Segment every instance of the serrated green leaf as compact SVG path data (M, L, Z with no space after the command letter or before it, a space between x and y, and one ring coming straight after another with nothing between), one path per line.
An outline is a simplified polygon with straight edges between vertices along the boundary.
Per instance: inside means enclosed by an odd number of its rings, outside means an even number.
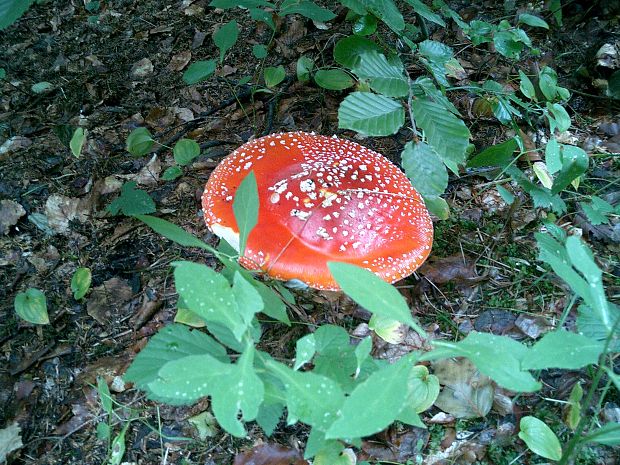
M240 256L244 255L248 237L252 230L257 225L258 217L259 203L257 182L253 171L250 172L243 180L236 191L233 202L233 211L239 232L239 252Z
M614 207L604 200L597 196L591 196L591 203L580 203L580 205L587 216L589 221L592 225L609 224L609 219L607 215L614 213Z
M429 145L423 142L408 142L405 146L401 154L402 166L407 176L411 181L413 186L418 192L424 196L430 195L431 196L443 194L448 184L448 174L445 166L437 155Z
M458 175L458 166L465 163L466 157L466 150L469 143L470 133L463 121L458 118L451 113L446 111L444 107L428 98L418 98L413 100L412 104L412 109L416 122L417 126L424 130L428 143L435 151L452 172Z
M368 51L359 55L359 59L352 70L360 79L367 79L371 88L377 92L390 97L403 97L408 95L409 91L409 84L408 79L404 74L404 69L401 64L396 65L388 62L385 56L375 51Z
M277 67L266 67L264 70L264 75L265 85L270 88L274 87L279 84L284 80L286 76L286 72L283 66L281 65Z
M161 178L164 181L170 181L175 179L181 176L183 173L182 169L178 166L175 165L167 168L162 175Z
M562 449L559 440L553 431L542 421L532 416L526 416L521 419L520 426L519 438L523 440L531 451L545 458L553 460L559 460L562 455Z
M49 324L49 319L45 294L38 289L32 288L28 288L25 292L21 292L16 295L14 301L14 307L17 315L26 321L35 324Z
M514 194L510 191L502 186L498 184L496 187L501 197L506 203L506 204L510 205L514 202L515 198Z
M184 73L182 78L184 82L188 85L192 85L198 83L207 79L215 72L217 66L217 62L214 58L210 60L202 61L198 61L191 64Z
M219 60L222 64L226 53L237 41L239 34L239 29L236 21L232 20L219 28L213 35L214 44L218 47L220 54Z
M343 70L337 69L320 69L315 73L314 78L316 84L323 88L330 90L343 90L352 86L354 82L351 76Z
M354 130L363 134L374 136L385 136L394 134L403 126L405 118L404 109L399 101L383 96L366 92L353 92L344 99L339 108L338 113L339 127L341 128Z
M89 268L81 267L75 271L72 277L70 286L75 300L79 300L83 298L86 294L91 286L92 278L91 270Z
M124 184L121 189L121 195L108 205L107 209L112 215L116 215L122 212L125 216L142 215L155 212L156 207L154 202L147 192L137 189L135 181L131 181Z
M252 52L254 56L258 59L262 59L267 57L268 53L267 47L265 45L261 44L257 44L252 47Z
M443 86L447 86L448 82L446 78L446 64L453 56L453 52L450 47L441 42L430 40L425 40L419 44L419 52L422 57L421 60L431 72L439 84Z
M310 74L313 69L315 65L313 60L306 56L301 56L298 60L296 66L296 71L297 77L300 82L306 82L310 80Z
M18 20L28 9L34 2L34 0L0 0L0 31L6 28Z
M351 69L355 66L361 54L371 51L381 53L381 48L374 42L364 37L354 35L340 39L335 45L333 52L334 58L336 62L345 67Z
M600 342L579 334L573 333L561 329L545 334L543 338L530 348L527 357L524 358L521 365L523 369L531 370L555 368L567 369L570 370L581 368L590 364L596 364L600 355L603 351L604 345Z
M321 22L331 21L336 15L331 10L321 7L312 1L308 0L286 0L281 4L279 14L282 16L293 14L299 14L314 21Z
M183 229L176 225L163 219L147 215L135 215L135 217L149 226L156 232L162 235L168 239L180 245L187 247L197 247L208 251L218 256L218 252L212 247Z
M415 359L415 354L410 354L402 358L394 364L386 366L370 375L366 380L357 385L344 402L341 409L341 415L326 432L326 439L334 439L365 436L377 433L393 422L402 410L408 395L408 377Z
M424 336L424 332L411 316L411 312L403 296L397 291L395 287L387 283L370 271L348 263L328 262L328 268L336 281L345 293L360 305L372 313L399 321L409 326Z
M79 127L75 129L75 130L69 144L72 153L76 158L80 157L82 149L86 139L86 133L84 128Z
M523 13L519 15L518 24L525 24L532 27L536 27L540 28L549 29L549 26L546 21L539 17L531 14Z
M524 96L531 100L536 101L537 99L535 90L534 86L532 82L526 74L521 70L519 70L520 82L520 89Z
M150 133L146 127L139 127L132 131L127 138L126 143L126 148L132 155L137 157L146 155L150 152L154 142Z
M200 155L200 148L199 144L195 141L191 139L180 139L175 145L173 149L173 153L175 161L178 165L184 166L190 163L194 159Z

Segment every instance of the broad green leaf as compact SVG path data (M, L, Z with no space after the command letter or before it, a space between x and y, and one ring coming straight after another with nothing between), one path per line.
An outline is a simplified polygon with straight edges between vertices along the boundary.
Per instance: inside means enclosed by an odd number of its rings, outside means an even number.
M609 224L609 219L607 215L614 213L615 210L613 206L598 196L591 196L591 203L580 203L580 205L587 216L589 221L592 225Z
M40 94L48 92L54 88L52 87L54 87L52 83L45 81L44 81L33 84L31 87L32 92L37 93L35 94Z
M222 64L226 53L237 41L239 34L239 29L236 21L232 20L219 28L213 35L214 44L218 47L220 53L219 60Z
M553 115L553 119L550 118L550 129L553 134L555 128L556 126L560 133L567 131L570 127L571 123L570 117L562 105L554 103L547 102L547 108L552 115Z
M293 368L295 370L299 370L299 368L308 362L313 358L316 351L316 343L315 339L314 334L309 334L297 340L296 345L296 349L295 362Z
M183 303L183 299L179 298L177 305L177 311L174 318L174 322L182 324L189 326L193 328L202 328L206 326L206 321L187 308L187 306Z
M364 0L340 0L340 4L346 8L350 9L350 10L358 15L363 15L367 14L367 9L366 9Z
M433 12L426 4L419 0L406 0L413 8L415 12L423 18L438 25L442 27L446 27L446 24L442 18L438 14Z
M332 380L326 377L309 372L301 372L295 371L280 363L272 360L266 362L267 369L282 381L286 394L286 401L288 412L288 425L301 421L322 431L326 431L338 416L338 412L342 407L345 397L340 387Z
M343 70L337 69L320 69L315 73L314 78L316 84L323 88L330 90L343 90L352 86L354 82L351 76Z
M421 61L427 66L439 84L443 86L447 86L448 82L445 76L446 74L446 64L453 56L453 52L450 47L441 42L430 40L425 40L419 44L419 52L422 57Z
M411 316L411 312L404 298L395 287L380 278L370 271L348 263L328 262L328 268L336 281L345 293L360 305L372 313L399 321L409 326L424 336L424 332Z
M352 30L354 34L364 36L373 35L376 31L378 22L376 16L366 14L366 15L361 16L353 23Z
M213 0L209 3L209 7L225 9L238 8L245 8L247 9L261 7L265 7L274 9L277 7L272 3L265 0Z
M354 352L356 359L357 363L357 367L355 373L355 377L357 378L361 370L362 366L369 356L372 348L372 339L369 335L366 338L362 339L359 343L355 348Z
M391 344L399 344L403 342L405 335L405 326L395 319L375 314L373 314L368 323L368 328L373 331L383 340Z
M126 448L125 437L126 432L131 422L126 422L123 428L115 437L110 446L110 458L106 465L120 465L124 456Z
M577 326L579 333L584 335L591 339L605 343L610 334L609 330L603 323L600 318L600 312L596 312L586 305L583 304L578 307ZM611 352L620 352L620 327L617 323L620 318L620 307L614 304L608 303L608 308L609 320L615 328L607 349Z
M549 189L544 188L534 183L519 169L515 165L505 167L505 172L508 174L531 196L536 208L550 208L557 213L561 214L566 211L566 204L559 195L552 195Z
M620 70L616 70L608 79L608 85L607 94L611 97L615 99L620 99Z
M76 158L80 157L83 146L86 140L86 133L83 127L76 128L70 141L70 148L72 153Z
M234 275L233 280L233 286L232 290L238 310L239 314L247 326L251 325L255 314L261 312L264 306L261 296L257 289L243 276L241 272L237 271Z
M146 155L150 152L154 142L150 133L147 128L141 127L133 130L129 135L126 141L126 148L132 155L137 157Z
M466 157L466 150L469 143L470 133L463 121L458 118L451 113L446 111L444 107L428 98L418 98L413 100L412 104L412 110L417 124L419 128L423 129L429 144L435 151L452 172L458 175L458 166L465 163Z
M90 268L80 267L75 272L72 277L70 286L75 300L80 300L85 296L91 286L92 276Z
M299 14L314 21L321 22L329 21L337 16L333 12L325 8L321 7L312 1L308 0L284 0L280 7L279 15L283 16L291 14Z
M381 94L391 97L403 97L408 95L409 91L409 84L408 79L404 74L404 68L400 65L390 64L384 55L375 51L368 51L359 55L359 59L352 70L360 79L367 79L371 88Z
M589 164L589 159L587 153L579 147L570 145L560 144L560 156L562 160L562 168L555 178L551 192L552 194L556 194L560 192L570 184L574 180L586 172Z
M282 416L284 405L276 403L272 404L268 404L264 402L260 407L256 419L256 421L267 436L271 436L279 423Z
M6 77L6 72L5 68L0 67L0 80L4 80Z
M18 20L28 9L34 2L34 0L0 0L0 31L6 28Z
M521 362L528 352L528 347L506 336L499 336L473 331L466 338L457 343L445 341L436 341L432 343L438 348L423 356L422 359L433 359L462 356L467 358L474 363L479 370L497 382L501 386L515 391L526 392L532 392L540 389L540 383L535 380L530 373L521 368Z
M547 189L551 189L553 184L553 179L550 174L545 163L540 161L535 161L532 166L532 170L542 185Z
M212 247L183 229L176 225L163 219L147 215L135 215L135 217L149 226L156 232L162 235L168 239L180 245L187 247L197 247L208 251L218 256L218 252Z
M493 34L493 43L497 52L509 59L518 59L525 45L521 41L515 40L515 37L512 32L506 31L501 31Z
M450 216L450 208L446 200L438 196L427 195L423 197L426 206L431 213L437 217L442 220L447 220Z
M582 438L582 442L592 442L609 446L616 446L620 444L620 423L611 422L591 431Z
M519 70L520 82L520 89L524 96L531 100L536 101L537 99L535 90L534 86L532 82L526 74L521 70Z
M178 166L174 166L168 167L164 172L161 177L162 180L166 181L170 181L175 179L182 175L183 173L182 169Z
M265 85L270 88L275 86L279 84L284 80L286 76L286 72L283 66L281 65L277 67L266 67L264 70L264 75Z
M350 343L349 335L343 328L332 325L323 325L314 333L316 353L314 357L314 373L325 376L338 383L345 393L350 392L354 385L353 376L357 368L357 360L354 352L354 348Z
M531 451L545 458L553 460L559 460L562 455L562 449L559 440L553 431L542 421L532 416L526 416L521 419L520 426L519 438L523 440Z
M238 360L232 367L229 374L213 384L210 391L212 398L212 409L220 425L228 432L237 437L245 437L247 433L243 425L238 418L238 413L242 413L243 422L254 420L258 414L259 408L264 398L264 384L257 375L254 368L255 347L249 344L246 349Z
M552 69L548 67L544 67L539 73L539 87L541 91L547 100L551 101L555 99L558 93L557 87L557 73Z
M408 379L408 388L409 390L408 401L418 414L430 408L436 400L439 394L440 390L439 380L437 376L429 374L427 367L423 365L417 365L410 371Z
M562 166L562 159L560 153L560 145L553 136L548 142L545 148L545 163L550 174L553 174L561 170Z
M506 166L512 162L514 158L514 153L517 148L517 143L514 137L504 142L491 146L485 149L472 158L467 164L468 167L500 166Z
M121 189L121 195L110 204L107 209L112 215L116 215L122 212L125 216L142 215L155 212L156 207L154 202L147 192L136 188L136 181L125 182Z
M258 59L262 59L267 57L268 53L267 47L265 45L261 44L257 44L252 47L252 52L254 56Z
M49 324L49 319L45 294L37 288L28 288L25 292L21 292L16 295L14 301L14 305L17 315L26 321L35 324Z
M298 60L296 66L296 71L297 77L300 82L308 82L310 79L310 74L313 69L315 65L313 60L306 56L301 56Z
M191 139L180 139L175 145L173 149L173 153L175 161L178 165L184 166L190 163L194 159L200 155L200 148L199 144L195 141Z
M187 418L187 421L195 427L197 431L199 439L202 441L206 441L206 438L213 437L218 433L217 426L217 422L214 416L208 411L204 411L197 415Z
M113 402L109 388L107 383L103 377L97 377L97 389L100 401L103 409L108 415L112 415L113 411Z
M149 384L157 379L159 370L168 362L181 359L192 355L197 356L208 354L221 362L229 361L224 347L209 336L199 331L191 330L185 326L178 324L172 324L163 328L154 336L150 339L145 348L140 351L132 363L124 376L124 380L132 382L141 390L149 392Z
M540 28L549 29L549 26L546 21L539 17L531 14L523 13L519 15L518 24L525 24L532 27L536 27Z
M369 39L359 36L353 35L341 39L335 44L333 53L335 61L346 68L352 69L356 64L361 54L371 51L375 51L381 54L381 49L379 45Z
M367 92L353 92L344 99L339 108L338 113L339 128L354 130L363 134L374 136L385 136L394 134L403 126L405 119L404 109L400 102L387 97Z
M513 193L501 185L498 184L496 187L501 197L508 205L512 205L515 199L515 197Z
M210 60L202 61L198 61L191 64L184 73L182 78L184 82L188 85L192 85L198 83L207 79L215 72L217 66L217 62L214 58Z
M444 193L448 183L448 174L445 166L441 160L429 145L423 142L408 142L405 146L401 154L402 166L415 189L422 195L440 195Z
M248 328L250 322L240 314L233 292L228 282L223 276L207 266L190 262L173 262L174 268L175 285L179 294L183 299L189 309L205 320L208 324L212 322L223 326L231 331L237 341L241 341L242 336Z
M572 370L581 368L590 364L596 364L604 346L602 342L594 340L582 335L560 329L555 331L548 333L539 341L534 346L529 349L528 354L522 361L521 368L529 370L533 370L553 368L558 368Z
M568 402L569 408L565 418L566 425L574 431L576 429L581 418L581 401L583 397L583 389L579 381L573 387L570 394Z
M282 299L272 288L263 283L252 278L251 274L242 269L241 272L244 276L258 292L264 304L262 311L264 314L290 327L291 323L287 313L287 308Z
M364 0L364 4L369 12L370 12L383 22L394 32L398 33L405 28L405 22L398 8L392 0Z
M243 180L236 191L233 202L233 211L239 232L239 252L240 256L244 255L248 237L252 230L256 226L258 219L259 202L258 195L258 189L255 175L252 170Z
M401 358L398 362L387 366L373 373L364 381L357 385L350 395L344 402L341 409L341 415L326 432L326 438L331 439L346 438L367 436L379 432L391 424L402 410L408 395L408 379L416 354L411 354Z

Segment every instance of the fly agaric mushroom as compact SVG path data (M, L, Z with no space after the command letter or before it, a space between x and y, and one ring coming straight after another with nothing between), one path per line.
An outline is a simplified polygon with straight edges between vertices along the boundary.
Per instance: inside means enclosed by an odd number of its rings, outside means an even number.
M316 289L339 290L327 266L328 261L347 262L370 270L386 281L395 282L413 273L426 259L431 250L433 231L430 216L420 196L403 173L384 156L351 141L301 132L291 132L266 136L244 144L224 159L215 169L208 180L202 199L205 221L211 231L238 249L239 234L232 208L235 192L244 177L253 169L257 181L259 200L258 223L249 235L244 255L239 262L248 269L259 269L278 280L299 280Z

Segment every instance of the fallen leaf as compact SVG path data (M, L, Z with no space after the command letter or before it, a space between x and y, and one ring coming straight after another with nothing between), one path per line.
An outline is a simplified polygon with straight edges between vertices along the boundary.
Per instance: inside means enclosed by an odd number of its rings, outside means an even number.
M21 136L14 136L3 143L0 147L0 156L11 153L30 146L32 144L31 140L25 137Z
M415 427L410 427L404 430L397 428L389 428L386 440L381 442L374 440L367 440L362 442L362 450L369 456L364 458L372 459L380 461L404 463L418 455L428 441L430 435L427 429Z
M474 323L474 327L477 331L501 335L505 334L509 331L514 328L516 319L517 318L515 314L509 311L498 309L490 309L482 312L477 318Z
M309 463L304 460L299 451L276 444L265 443L257 446L250 450L236 456L234 461L234 465L306 465Z
M173 56L170 61L167 67L170 71L174 71L178 72L183 70L187 65L190 61L192 56L191 51L185 50Z
M0 235L8 234L10 227L15 225L23 215L24 216L26 213L25 209L18 203L12 200L2 200L0 203Z
M48 221L48 225L55 233L66 234L70 232L69 223L75 220L81 222L87 221L89 216L88 199L84 199L72 198L57 194L53 194L46 200L45 213Z
M549 323L544 317L540 316L535 316L524 314L520 314L514 323L514 325L522 331L526 335L533 339L537 339L544 332L548 331L552 327Z
M106 324L112 316L117 313L120 308L132 298L133 292L127 281L114 277L104 282L102 285L95 288L91 291L87 304L87 313L101 324Z
M150 59L144 58L133 64L131 71L131 77L135 79L143 79L147 77L153 73L154 67Z
M0 463L5 461L10 453L23 447L20 431L20 426L15 422L4 428L0 430Z
M481 279L477 274L475 268L475 262L467 257L458 254L435 260L428 261L420 268L419 272L429 280L435 284L444 284L450 282L477 282Z

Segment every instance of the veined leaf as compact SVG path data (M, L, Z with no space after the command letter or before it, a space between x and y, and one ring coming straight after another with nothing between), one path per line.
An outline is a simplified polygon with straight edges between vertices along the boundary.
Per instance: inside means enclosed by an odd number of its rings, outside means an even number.
M369 51L360 55L358 60L352 71L361 79L368 79L370 87L377 92L390 97L403 97L408 95L409 91L408 79L404 74L404 70L402 66L398 66L388 62L385 56L375 51Z
M520 82L520 89L524 96L531 100L537 101L535 89L532 82L526 74L521 70L519 70Z
M523 440L531 451L545 458L553 460L559 460L562 455L562 449L559 441L557 437L549 427L542 421L532 416L526 416L521 419L520 426L519 438Z
M212 247L183 229L176 225L163 219L147 215L135 215L135 217L149 226L156 232L162 235L168 239L180 245L187 247L197 247L208 251L216 255L219 253Z
M17 294L14 300L14 305L17 315L26 321L35 324L49 324L49 319L45 294L37 288L30 288L24 292L21 292Z
M150 133L147 128L139 127L132 131L127 138L126 143L126 150L136 157L145 155L150 152L154 142Z
M620 423L610 422L599 428L596 428L583 437L582 442L592 442L612 446L617 446L620 442Z
M126 216L141 215L155 212L156 207L154 202L147 192L136 188L136 181L129 181L124 184L121 189L121 195L111 203L108 205L107 209L112 215L116 215L121 212Z
M79 267L75 272L72 277L70 286L75 300L80 300L85 296L89 289L91 284L92 276L90 269L83 267Z
M587 153L579 147L570 145L560 144L560 157L562 161L562 167L555 179L551 190L552 194L557 194L569 185L574 180L583 174L587 170L589 163L589 159Z
M354 82L351 76L341 69L321 69L316 72L314 76L315 82L322 88L330 90L343 90L352 86Z
M597 364L599 355L603 352L604 344L600 341L594 340L582 335L566 331L560 329L546 334L542 339L529 349L529 353L522 361L521 365L523 369L532 370L554 368L559 368L571 370L581 368L590 364Z
M173 155L175 160L179 165L184 166L190 163L194 159L200 155L200 148L199 144L195 141L191 139L180 139L175 145L173 149Z
M218 48L220 52L220 56L219 60L221 64L224 59L226 53L236 42L238 38L239 34L239 29L236 21L232 20L219 28L213 35L213 39L215 44Z
M413 8L416 13L425 19L445 28L446 24L442 18L438 14L433 12L426 4L419 0L406 0Z
M353 92L346 97L340 105L338 113L339 127L341 128L354 130L363 134L374 136L385 136L394 134L403 126L405 118L404 109L400 102L387 97L367 92Z
M28 9L34 2L34 0L0 0L0 30L3 30L18 20Z
M252 229L256 226L258 219L258 211L259 207L258 190L256 179L253 171L251 171L243 180L236 191L233 203L233 211L239 231L239 252L240 256L244 255L248 237Z
M70 141L70 148L73 155L77 158L79 158L84 144L86 140L86 132L84 128L78 127L74 132L72 137Z
M373 51L381 54L381 48L376 43L369 39L359 36L354 35L340 39L335 45L333 53L335 61L341 65L351 69L355 66L361 54Z
M448 174L445 166L437 155L429 145L423 142L407 142L401 155L402 165L408 178L410 179L415 189L422 195L439 195L443 194L448 184Z
M524 13L519 15L518 24L524 24L528 25L532 27L537 27L547 29L549 29L549 26L546 21L539 17L531 14Z
M477 167L492 166L508 166L514 158L514 153L517 148L517 144L516 139L512 138L504 142L488 147L476 155L468 162L467 166L475 168Z
M321 22L331 21L336 15L331 10L321 7L312 1L308 0L286 0L281 4L279 14L282 16L292 14L299 14L314 21Z
M264 75L265 85L270 88L274 87L280 83L284 80L286 76L286 72L283 66L281 65L277 67L266 67L264 70Z
M190 85L195 84L202 81L207 79L215 72L217 65L217 61L213 59L209 60L203 61L198 61L191 64L183 74L183 80L186 84Z

